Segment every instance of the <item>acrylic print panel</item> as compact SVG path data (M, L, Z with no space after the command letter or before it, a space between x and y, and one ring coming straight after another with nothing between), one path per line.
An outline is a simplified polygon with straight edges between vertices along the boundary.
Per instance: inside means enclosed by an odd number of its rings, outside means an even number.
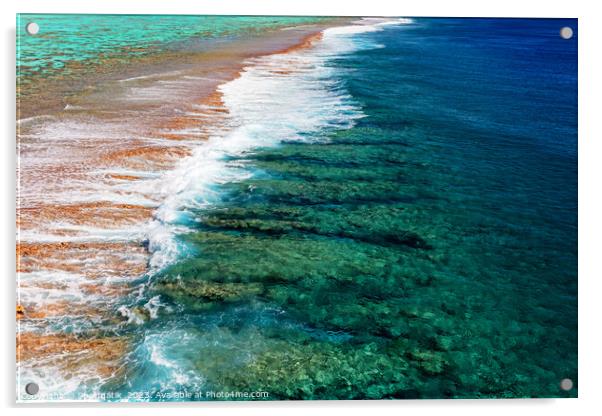
M577 19L263 17L128 15L26 15L17 17L18 201L17 400L158 401L577 397ZM26 33L27 23L38 24L37 34Z

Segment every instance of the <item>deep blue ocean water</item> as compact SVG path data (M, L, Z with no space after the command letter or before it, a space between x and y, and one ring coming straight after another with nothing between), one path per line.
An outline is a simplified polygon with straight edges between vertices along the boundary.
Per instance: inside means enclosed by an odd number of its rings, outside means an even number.
M576 397L577 387L567 393L559 388L560 379L570 378L577 384L577 20L547 19L423 19L348 36L347 40L362 46L323 61L324 89L343 94L346 106L339 114L362 112L350 127L331 122L327 128L299 131L303 140L284 135L275 143L224 156L224 161L250 174L212 187L222 198L206 209L187 210L184 222L195 230L179 238L189 249L181 259L151 279L142 306L152 298L162 301L158 317L130 330L140 343L131 356L127 378L107 384L106 389L130 391L267 391L270 399L450 398L501 397ZM576 36L566 41L558 35L562 26L572 26ZM282 96L281 110L286 112L289 97ZM297 117L314 120L301 110ZM296 91L281 92L296 97Z

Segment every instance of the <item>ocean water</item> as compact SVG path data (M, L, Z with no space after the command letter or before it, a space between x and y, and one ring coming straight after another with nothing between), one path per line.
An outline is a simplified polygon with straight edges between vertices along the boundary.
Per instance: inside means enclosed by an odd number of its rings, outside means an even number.
M96 399L141 401L259 399L359 399L577 397L577 20L550 19L415 19L363 19L351 24L327 29L311 47L247 60L241 76L218 87L231 124L225 133L217 132L160 180L169 193L155 212L144 242L150 254L148 273L130 282L137 290L114 306L120 323L102 329L109 336L125 337L133 344L116 376L76 388ZM558 35L562 26L572 26L576 37L565 41ZM568 393L559 388L561 379L571 378L576 386Z
M241 126L227 136L214 141L192 158L215 164L208 175L192 176L190 186L162 210L164 222L194 229L176 237L177 251L150 244L154 259L163 258L137 302L139 308L152 300L155 316L134 328L139 344L131 354L126 384L109 384L107 388L150 392L150 400L169 399L153 392L269 392L269 399L347 399L512 397L575 397L577 389L562 392L558 383L565 377L577 382L577 189L576 39L561 40L558 28L568 25L577 29L575 20L451 19L414 19L411 23L367 21L360 25L326 30L316 47L293 54L268 57L251 62L240 78L221 87L225 104ZM284 64L291 66L289 74L276 77L270 69ZM207 395L199 399L233 398Z

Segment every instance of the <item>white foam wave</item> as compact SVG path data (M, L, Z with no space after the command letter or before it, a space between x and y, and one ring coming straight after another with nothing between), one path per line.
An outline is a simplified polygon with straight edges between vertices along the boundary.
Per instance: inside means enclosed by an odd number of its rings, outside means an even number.
M150 238L151 264L156 271L178 259L180 248L173 239L177 234L160 228L169 229L174 224L179 224L187 209L207 207L219 203L220 196L213 185L244 180L253 174L242 166L227 161L228 157L240 156L257 148L278 145L282 140L293 141L322 140L330 130L351 128L357 119L363 117L361 110L341 84L337 77L337 70L329 65L333 59L360 49L379 46L353 38L357 34L382 30L383 25L407 23L402 19L388 20L379 20L370 23L362 20L361 24L329 28L323 31L323 38L310 48L290 53L270 55L249 60L239 78L218 87L231 119L231 128L226 135L214 135L204 144L196 148L191 156L163 178L163 188L168 188L170 192L158 209L156 216L159 223Z

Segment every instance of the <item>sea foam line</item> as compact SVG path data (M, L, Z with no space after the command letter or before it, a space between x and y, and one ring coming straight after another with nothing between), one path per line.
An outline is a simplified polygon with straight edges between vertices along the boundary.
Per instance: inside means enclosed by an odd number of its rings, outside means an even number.
M253 175L248 169L228 162L226 158L240 156L256 148L276 146L284 139L288 141L322 140L331 130L352 128L357 119L364 117L362 110L340 83L337 70L329 64L334 59L360 50L380 47L375 43L357 38L358 34L381 31L387 26L412 23L411 19L365 18L346 26L333 27L323 30L321 39L308 48L280 54L275 54L248 60L239 77L218 87L224 104L232 121L233 127L225 136L217 135L195 149L192 155L185 160L174 170L166 174L163 183L173 191L157 209L154 234L149 237L151 275L179 259L177 234L169 230L175 226L181 226L189 209L208 207L220 203L220 197L213 185L241 181Z
M230 127L225 135L211 135L208 141L194 149L192 155L181 162L177 168L163 176L163 186L173 191L155 211L154 229L149 236L150 267L149 279L141 288L137 303L145 299L144 288L152 283L153 275L185 256L186 247L176 238L179 234L174 228L184 226L189 219L188 212L191 208L200 209L220 204L222 195L216 189L216 185L241 181L252 176L253 172L243 164L229 162L230 157L241 156L258 148L277 146L282 140L303 142L324 140L331 131L352 128L357 120L365 116L360 107L339 81L339 70L329 65L333 59L360 49L380 47L375 43L354 38L357 34L382 30L384 21L374 23L324 29L321 39L307 48L248 60L239 77L218 87L229 116ZM161 342L150 332L144 338L133 353L146 358L145 372L163 375L162 389L175 389L180 384L203 386L204 376L196 372L194 364L185 359L175 357L171 343ZM132 325L144 323L133 317L132 308L123 306L120 311ZM157 380L142 381L151 389ZM170 337L168 329L161 337Z

